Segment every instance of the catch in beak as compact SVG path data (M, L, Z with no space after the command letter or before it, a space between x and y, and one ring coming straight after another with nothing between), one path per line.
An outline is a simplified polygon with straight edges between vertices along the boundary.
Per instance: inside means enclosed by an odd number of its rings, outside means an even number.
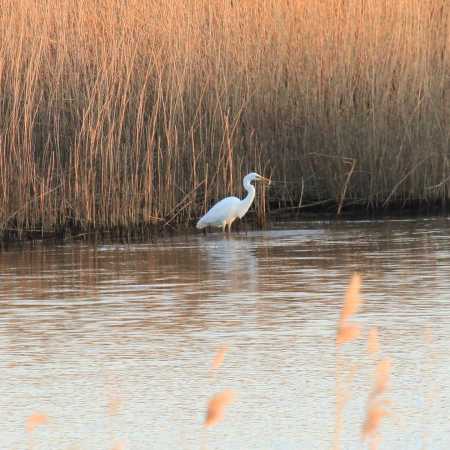
M258 181L262 181L267 183L269 185L271 184L271 180L262 176L259 175L258 180Z

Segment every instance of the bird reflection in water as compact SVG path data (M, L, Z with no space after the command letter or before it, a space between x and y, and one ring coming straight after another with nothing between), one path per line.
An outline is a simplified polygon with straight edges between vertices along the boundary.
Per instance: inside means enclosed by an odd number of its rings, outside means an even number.
M210 276L214 277L217 284L221 283L223 289L227 292L251 292L256 290L258 275L258 263L256 253L256 247L252 240L245 236L228 235L209 240L203 244L202 251L205 255L210 272Z

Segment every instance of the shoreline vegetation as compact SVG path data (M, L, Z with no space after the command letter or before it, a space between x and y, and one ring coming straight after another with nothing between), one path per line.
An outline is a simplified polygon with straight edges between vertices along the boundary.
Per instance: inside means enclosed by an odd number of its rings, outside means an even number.
M377 0L328 0L323 2L210 0L166 1L60 0L57 7L51 1L3 0L0 15L0 240L37 236L83 236L92 232L125 235L188 227L217 200L228 195L242 195L242 176L253 170L274 180L270 190L256 194L256 220L261 225L268 212L298 214L306 205L339 215L350 209L373 211L436 207L443 209L449 204L450 174L450 3L444 0L400 0L394 3Z

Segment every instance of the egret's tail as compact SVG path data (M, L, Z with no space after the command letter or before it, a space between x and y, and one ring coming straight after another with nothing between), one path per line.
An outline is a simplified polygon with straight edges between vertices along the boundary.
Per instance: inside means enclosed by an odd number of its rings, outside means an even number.
M202 222L203 218L200 218L197 223L196 226L197 229L202 229L206 227L207 226L203 221Z

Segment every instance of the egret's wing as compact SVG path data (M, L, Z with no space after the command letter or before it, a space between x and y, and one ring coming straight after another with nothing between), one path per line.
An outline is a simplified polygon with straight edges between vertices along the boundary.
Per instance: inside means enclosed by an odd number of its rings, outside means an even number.
M228 197L223 199L214 205L205 215L201 217L197 224L197 228L202 228L208 226L222 226L224 222L228 221L231 218L236 217L236 212L240 204L240 200L236 197Z

